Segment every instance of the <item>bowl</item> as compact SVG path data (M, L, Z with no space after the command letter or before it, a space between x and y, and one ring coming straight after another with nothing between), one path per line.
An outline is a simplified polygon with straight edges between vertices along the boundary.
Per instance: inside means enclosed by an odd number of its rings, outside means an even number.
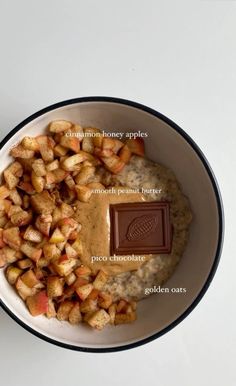
M80 351L95 352L108 352L129 349L146 343L155 339L168 332L185 318L197 305L205 293L215 273L220 257L223 240L223 207L218 185L208 161L194 141L179 127L175 123L158 112L143 105L123 99L104 97L86 97L64 101L47 107L32 115L17 126L5 137L0 146L0 154L1 158L0 173L4 170L10 162L9 151L11 147L25 136L34 136L43 133L48 123L55 119L67 119L85 126L99 127L109 131L143 131L148 133L145 143L147 156L154 161L162 163L173 170L182 186L183 193L189 198L194 217L186 250L175 272L165 286L170 288L187 288L186 294L172 293L154 294L139 303L137 321L132 324L121 325L114 327L108 327L101 331L94 331L82 325L78 326L73 326L68 323L40 316L35 318L31 316L23 302L5 279L4 272L0 269L0 300L2 308L19 324L31 333L44 340L62 347Z

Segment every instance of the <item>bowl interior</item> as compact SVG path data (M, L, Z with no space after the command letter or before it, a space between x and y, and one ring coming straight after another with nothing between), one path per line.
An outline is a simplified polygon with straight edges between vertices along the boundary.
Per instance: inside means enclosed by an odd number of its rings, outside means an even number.
M77 122L84 126L93 126L112 131L143 131L148 133L145 143L148 158L168 166L173 170L182 186L183 191L190 200L194 218L191 228L189 241L183 257L174 274L168 282L166 287L186 288L187 292L183 294L175 293L153 295L139 303L137 321L130 325L120 325L115 328L109 327L100 332L93 331L85 326L72 326L65 322L60 322L55 319L48 320L44 317L31 318L24 304L7 282L4 276L3 270L0 270L0 292L2 301L19 319L34 330L61 343L87 348L106 348L127 345L141 340L161 331L172 323L192 304L204 285L210 272L215 258L218 240L219 228L219 217L214 189L208 174L201 160L190 144L176 131L164 121L149 113L132 106L110 102L88 102L76 103L57 108L40 116L20 129L1 149L1 158L0 173L4 170L11 160L8 154L11 147L26 135L33 136L42 133L47 125L51 120L61 118Z

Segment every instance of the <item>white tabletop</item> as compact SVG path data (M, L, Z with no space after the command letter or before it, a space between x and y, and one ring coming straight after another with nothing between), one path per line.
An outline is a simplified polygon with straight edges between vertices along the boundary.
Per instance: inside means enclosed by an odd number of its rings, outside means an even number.
M236 386L235 365L236 345L235 312L235 286L236 250L235 246L236 212L236 116L235 112L236 96L236 1L177 1L168 2L153 0L140 1L130 0L119 1L103 0L43 0L39 1L25 0L0 0L0 45L1 49L0 72L0 124L2 137L19 122L34 112L52 103L73 97L95 95L117 96L143 103L165 114L187 131L203 150L213 168L219 182L225 206L226 228L224 248L220 264L211 286L197 308L176 328L164 336L148 344L132 350L109 354L90 354L74 352L51 345L29 334L0 309L0 336L1 384L5 386L37 386L51 382L58 386L73 384L87 386L134 384L138 386L157 383L161 386Z

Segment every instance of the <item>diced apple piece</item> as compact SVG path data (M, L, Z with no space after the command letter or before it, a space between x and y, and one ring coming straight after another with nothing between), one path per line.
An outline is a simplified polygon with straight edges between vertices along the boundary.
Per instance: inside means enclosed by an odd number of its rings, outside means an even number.
M82 141L82 150L84 151L92 154L94 150L94 146L93 139L90 135L90 138L89 136L85 136Z
M45 182L44 178L42 177L37 176L35 172L33 171L32 170L31 177L32 184L37 193L41 193L42 192L44 188Z
M29 225L24 233L24 234L23 238L28 241L34 242L36 243L40 243L43 239L42 233L37 230L31 225Z
M34 245L27 241L25 242L23 242L20 249L24 254L32 260L37 263L40 258L42 254L42 249L39 249L34 246Z
M46 293L46 291L42 290L44 291L41 291L32 296L27 297L26 302L27 305L32 316L36 316L41 315L47 313L48 309L48 297Z
M130 323L136 320L136 314L134 311L126 314L124 313L116 313L114 323L116 325L121 324Z
M99 295L98 303L99 307L106 309L107 309L111 306L112 302L112 296L109 294L105 292L100 292Z
M72 286L74 289L75 290L77 289L75 288L81 287L81 286L89 284L89 279L84 277L78 277L72 285Z
M69 258L65 255L64 255L52 262L52 265L56 273L60 276L66 276L70 274L73 270L77 262L76 259L70 258Z
M82 321L82 316L80 310L80 306L78 302L76 302L71 310L69 314L69 322L72 324L77 324Z
M74 303L72 301L66 300L61 303L57 312L57 316L58 320L62 321L66 321L69 320L69 315L74 306Z
M48 262L55 258L59 258L59 257L61 253L60 251L55 244L44 243L46 244L43 247L43 252L44 256Z
M36 219L35 225L36 227L43 235L48 236L49 236L51 225L52 219L52 217L50 218L51 220L50 222L44 221L42 217L43 216L38 216Z
M72 271L70 274L65 277L65 281L68 286L70 286L74 283L75 283L77 277L76 276Z
M87 298L87 299L91 299L95 300L98 299L99 293L100 291L94 288L93 289Z
M2 250L0 250L0 268L4 267L7 263L6 261L6 257L4 253L3 254Z
M97 304L97 300L95 299L88 299L88 298L83 301L82 301L80 305L80 309L81 313L95 312L98 308Z
M64 283L64 279L57 276L49 276L47 279L47 293L49 298L52 298L60 296L63 294Z
M91 196L93 192L92 189L88 188L87 186L81 185L76 185L75 188L77 195L78 199L83 202L87 202L89 201Z
M108 313L110 317L110 324L114 325L116 313L116 304L111 304L108 309Z
M46 313L46 316L49 318L57 317L56 316L57 313L56 312L54 303L52 299L48 299L48 309Z
M7 244L12 248L16 250L20 250L21 243L22 241L20 235L19 228L17 227L10 227L7 229L3 230L3 241Z
M39 146L39 150L43 160L46 162L50 162L53 161L54 157L54 155L52 143L51 139L53 139L46 136L42 135L37 137L36 138L37 142Z
M83 285L79 287L76 287L76 292L81 300L84 301L89 295L93 288L93 285L90 283Z
M60 133L71 128L72 127L72 123L68 121L64 120L54 120L56 121L52 121L49 125L49 131L53 133Z
M111 156L106 158L107 157L101 157L102 160L105 165L106 168L113 173L117 174L118 173L122 170L125 165L125 163L115 154Z
M77 153L80 149L80 139L76 137L71 137L64 135L63 135L60 140L60 145L73 151Z
M123 161L126 165L129 162L132 154L131 151L127 145L124 145L120 151L119 154L119 156L122 162Z
M22 226L26 225L30 223L32 219L32 212L28 211L29 212L19 209L21 210L11 215L10 218L13 225L18 226Z
M62 242L65 241L65 237L64 236L61 232L59 228L56 228L53 233L50 239L49 240L50 243L57 244Z
M25 269L33 267L33 263L31 259L27 258L17 261L17 264L20 269Z
M90 326L99 330L102 330L105 326L105 325L109 323L110 319L110 317L108 313L103 309L99 309L101 310L95 311L90 317L87 321L87 322Z
M79 255L78 254L74 248L68 243L66 243L65 248L66 255L70 258L75 258Z
M10 193L10 190L5 186L7 185L3 185L1 186L0 187L0 199L2 200L8 197Z
M43 160L44 159L38 158L40 159L36 159L32 164L32 168L34 172L37 177L44 177L46 174L46 169L45 164Z
M34 154L34 152L35 151L26 149L21 145L17 145L11 149L10 154L12 157L17 158L29 159L33 158Z
M59 162L57 158L56 160L55 160L50 163L46 165L46 170L49 171L53 171L59 168Z
M21 276L21 279L24 283L26 285L30 288L32 288L39 284L39 281L36 276L32 269L31 269L27 271Z
M9 266L6 271L6 277L8 281L11 285L14 285L16 282L18 278L22 273L23 271L20 269L14 266Z
M3 230L4 229L0 228L0 248L2 248L6 245L4 241L3 240Z
M85 185L91 181L95 175L95 170L96 170L94 166L83 166L81 170L75 178L76 184L83 185Z
M55 180L55 183L59 183L62 182L67 176L68 174L69 173L64 170L59 168L57 169L52 172L54 176Z
M126 145L127 145L131 152L132 153L140 156L144 156L145 152L144 147L144 140L142 138L138 138L134 139L135 138L131 138L126 141Z
M35 152L39 150L39 148L36 138L27 136L22 139L21 144L25 149L35 151Z
M74 272L75 272L75 273L78 277L83 276L87 276L91 275L92 272L90 268L86 266L82 266L82 264L80 267L76 268Z
M8 264L10 264L18 260L16 256L16 251L13 249L7 246L6 246L1 249L0 250L0 258L4 263L4 261Z
M85 153L80 152L76 154L66 158L61 164L64 170L69 171L73 170L73 167L78 164L84 161L86 158L84 154Z
M117 307L117 313L122 313L126 312L126 310L128 303L126 300L122 299L118 302Z
M15 188L17 185L19 181L19 177L17 177L14 175L13 174L10 170L6 169L3 174L4 174L4 178L6 182L7 186L10 190Z
M26 285L24 283L21 279L21 277L18 277L15 284L16 289L20 297L24 300L29 297L34 295L38 291L34 288L30 288Z
M100 270L97 275L94 281L93 280L93 285L95 289L102 290L102 289L107 281L108 280L108 276L104 271Z
M20 195L17 190L18 189L14 189L10 191L9 196L11 200L12 200L15 205L22 205L22 199Z
M53 210L55 208L55 204L50 195L47 191L43 191L43 192L35 194L34 195L30 197L31 203L32 206L37 213L40 214L44 213L45 214L50 214Z
M61 157L66 155L69 149L68 149L64 147L59 144L55 146L54 149L54 153L56 157Z
M82 242L79 237L74 241L73 245L72 243L72 248L76 251L79 256L81 256L83 252L83 249Z

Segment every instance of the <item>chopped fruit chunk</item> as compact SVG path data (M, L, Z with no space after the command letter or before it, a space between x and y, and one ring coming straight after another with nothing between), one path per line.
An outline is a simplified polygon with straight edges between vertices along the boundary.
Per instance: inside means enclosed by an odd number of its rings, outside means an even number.
M10 152L10 155L15 158L31 159L34 155L34 151L25 149L22 145L18 145L14 147L13 147Z
M72 127L72 123L68 121L64 120L54 120L56 121L52 121L49 126L49 131L53 133L59 133L69 129Z
M38 230L34 229L32 225L29 225L24 233L24 235L23 237L25 240L37 243L39 243L41 242L43 238L42 234Z
M80 309L81 313L95 312L98 308L97 304L97 300L95 299L90 299L88 298L84 300L80 305Z
M86 284L76 288L76 291L81 300L85 300L89 295L93 288L93 286L90 282L89 284Z
M36 138L39 146L39 150L41 154L42 158L45 162L49 162L53 161L54 157L52 142L49 137L42 135Z
M26 138L25 136L21 142L22 147L28 150L37 151L39 150L39 148L36 138L32 137L30 137L26 136Z
M57 316L58 320L63 321L69 320L69 315L74 306L74 303L72 301L66 300L61 303L57 312Z
M87 321L90 326L99 330L102 330L105 326L105 325L109 323L110 319L110 317L108 313L105 310L101 309L97 311L90 316Z
M45 176L46 174L46 170L44 161L41 159L36 159L32 164L32 168L36 176L41 177Z
M90 268L85 266L82 266L78 267L75 271L75 273L78 277L83 276L87 276L91 275L92 272Z
M21 245L22 240L21 242L20 232L18 227L10 227L10 228L3 230L3 241L7 244L12 248L16 250L19 250Z
M16 282L18 278L22 273L23 272L22 270L18 268L13 266L9 266L6 271L6 277L8 281L11 285L14 285Z
M107 309L111 306L112 302L112 296L109 294L105 292L100 292L99 294L99 298L98 303L99 307L106 309Z
M27 305L32 316L36 316L47 313L48 309L48 297L46 293L46 291L42 290L44 291L41 291L32 296L27 297L26 302Z
M2 200L8 197L10 193L10 191L5 185L1 185L3 186L0 186L0 199Z
M73 307L70 311L69 316L69 322L72 324L77 324L82 321L82 316L80 310L80 306L78 302L76 303L75 303Z
M72 271L76 264L76 260L72 258L69 258L65 255L64 255L52 262L52 265L56 273L60 276L65 276L69 275Z
M83 202L88 202L92 194L92 189L88 188L87 186L81 185L76 185L75 188L77 195L79 200Z
M49 318L56 317L57 312L56 314L56 312L54 303L52 299L48 299L48 309L46 313L46 316Z
M37 290L34 288L30 288L25 284L24 283L21 279L21 277L18 277L15 284L16 289L20 297L24 300L30 296L33 296L36 292Z
M47 293L49 298L52 298L60 296L63 294L64 282L63 278L62 278L55 276L49 276L47 279Z
M136 320L136 314L134 311L126 314L124 313L116 313L114 323L116 325L121 324L128 323L132 322Z
M50 214L53 210L55 208L55 204L50 195L47 191L43 191L43 192L35 194L34 195L30 197L31 203L32 206L37 213L40 214L44 213L45 214Z
M36 276L32 269L31 269L27 271L21 276L21 279L24 283L26 285L30 288L32 288L39 284L39 281Z
M125 165L125 163L115 154L111 156L106 158L107 157L103 157L101 158L107 169L113 173L117 174L118 173L122 170Z
M135 138L131 138L126 141L126 145L127 145L131 152L132 153L140 156L144 156L145 151L144 150L144 140L142 138L138 138L134 139Z
M127 145L126 145L124 146L123 146L119 153L119 156L122 162L123 161L126 165L129 162L132 154L131 151Z
M49 241L50 243L57 244L62 242L65 241L65 237L64 236L61 232L59 228L56 228L53 233Z
M95 289L102 290L104 286L108 279L108 276L104 271L100 270L97 275L94 281L93 280L93 285Z
M27 241L25 242L23 242L20 249L21 249L21 253L22 252L28 257L32 260L36 262L37 263L40 258L42 254L42 250L41 248L39 249L34 246L34 245Z
M80 153L71 156L67 158L62 162L62 166L64 170L68 171L73 170L73 167L78 164L82 162L86 159L84 154L82 152L78 152Z

